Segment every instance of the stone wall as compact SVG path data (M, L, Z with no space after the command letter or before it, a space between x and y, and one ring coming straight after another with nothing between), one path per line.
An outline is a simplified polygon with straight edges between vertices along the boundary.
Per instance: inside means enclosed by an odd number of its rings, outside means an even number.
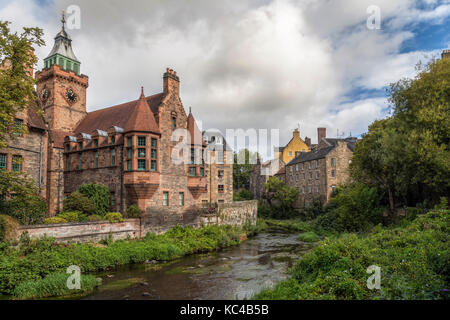
M110 223L105 221L78 223L55 224L28 226L24 226L20 227L20 234L27 232L31 238L40 238L45 235L56 238L57 241L62 242L74 242L78 241L83 242L90 241L97 242L103 239L108 239L111 234L114 240L125 239L129 237L134 238L138 238L142 236L140 232L141 228L140 219L127 219L120 223Z
M177 225L199 227L209 225L224 225L243 226L247 224L256 224L257 214L257 200L219 204L216 214L207 215L201 214L193 208L187 210L181 214L169 209L164 209L156 208L152 211L147 211L147 215L139 219L127 219L120 223L111 223L104 221L80 223L54 224L30 226L21 226L19 234L27 232L31 238L40 238L45 235L56 238L58 242L97 242L103 239L107 239L111 236L116 240L131 238L140 238L144 236L149 232L161 235Z

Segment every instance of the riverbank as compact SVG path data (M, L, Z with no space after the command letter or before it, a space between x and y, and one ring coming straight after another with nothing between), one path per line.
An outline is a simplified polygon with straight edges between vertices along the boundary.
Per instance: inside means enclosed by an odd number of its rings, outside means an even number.
M377 226L366 234L344 233L321 241L319 245L297 262L290 272L291 278L279 283L272 288L264 290L254 296L253 299L283 300L322 299L449 299L450 283L448 276L450 272L450 248L449 244L450 226L450 210L436 209L411 221L404 220L401 225L386 227ZM381 267L381 290L370 290L367 286L367 280L370 275L366 271L371 264Z
M242 228L229 226L209 226L197 229L190 227L181 227L177 226L163 235L148 234L141 240L135 240L105 241L100 244L64 244L56 243L52 238L45 238L38 240L22 239L17 246L13 247L6 243L0 243L0 294L19 295L15 290L22 283L29 281L41 282L45 278L51 274L65 272L67 268L72 265L79 266L82 273L111 270L120 265L143 263L147 261L169 261L190 254L214 251L227 247L236 245L247 239L248 235L258 232L255 227ZM28 298L35 298L22 290L20 296Z

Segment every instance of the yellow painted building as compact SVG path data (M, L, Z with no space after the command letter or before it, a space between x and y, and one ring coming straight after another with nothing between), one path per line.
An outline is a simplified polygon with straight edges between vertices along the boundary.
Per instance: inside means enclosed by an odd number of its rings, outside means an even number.
M275 148L274 153L275 158L279 158L286 164L296 157L295 156L301 152L310 152L310 147L300 137L300 133L298 129L293 130L293 136L289 143L284 147ZM308 140L309 138L304 139Z

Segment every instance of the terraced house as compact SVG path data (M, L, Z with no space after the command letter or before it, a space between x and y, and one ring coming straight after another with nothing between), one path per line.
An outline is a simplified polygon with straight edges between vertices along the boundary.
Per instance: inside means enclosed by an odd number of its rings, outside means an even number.
M353 137L349 137L344 139L330 138L326 138L326 131L320 129L319 134L320 141L314 146L310 152L303 152L298 155L286 165L285 172L285 182L290 186L299 190L299 195L294 207L303 208L309 204L315 199L319 200L324 204L328 202L333 192L337 186L345 183L349 176L348 168L351 160L357 139Z
M223 164L220 168L212 165L214 175L220 175L217 179L206 179L211 166L205 160L210 152L191 111L187 115L180 98L180 79L176 72L168 68L163 75L162 92L148 96L144 95L144 89L136 90L138 99L92 112L87 112L86 103L89 78L81 73L81 63L73 52L71 38L64 29L64 18L62 30L56 35L54 47L44 62L44 68L36 73L37 84L36 91L37 99L45 116L40 118L34 109L29 109L28 114L18 115L17 121L31 129L25 137L19 137L21 148L11 146L4 152L0 150L0 165L31 173L42 189L42 195L48 200L50 214L61 212L64 197L77 189L81 184L90 183L104 184L111 189L111 211L124 212L129 205L136 203L146 212L156 209L178 213L214 202L232 202L232 166ZM183 149L176 148L180 141L187 141ZM187 161L179 162L173 161L175 155ZM14 162L13 157L22 157L21 161ZM173 134L179 131L177 139L172 139Z

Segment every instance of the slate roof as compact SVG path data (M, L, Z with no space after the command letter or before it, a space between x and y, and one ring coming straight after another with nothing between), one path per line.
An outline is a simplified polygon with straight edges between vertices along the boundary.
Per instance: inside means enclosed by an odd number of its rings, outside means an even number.
M102 109L88 113L86 117L82 120L75 130L74 134L81 133L90 133L97 129L105 131L114 126L126 129L125 131L132 129L132 123L131 119L135 119L136 128L141 128L154 130L159 133L154 116L157 113L163 97L163 93L162 93L143 98L141 95L140 99L132 101L111 107ZM140 116L144 116L149 122L148 126L141 121ZM151 118L153 115L153 120Z
M332 151L335 147L334 144L333 146L317 149L314 150L309 152L302 152L296 157L287 164L290 165L304 162L308 161L321 159L326 157L327 154Z

